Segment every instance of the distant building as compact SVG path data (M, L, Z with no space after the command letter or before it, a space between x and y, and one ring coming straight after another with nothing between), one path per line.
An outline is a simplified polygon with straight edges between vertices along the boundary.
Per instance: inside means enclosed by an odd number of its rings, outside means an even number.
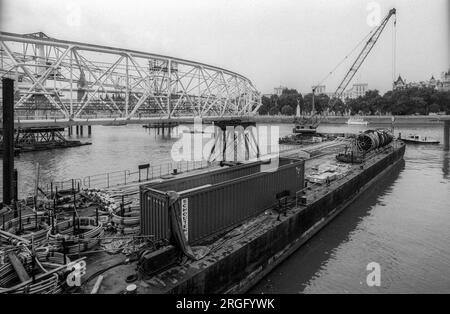
M273 95L280 96L282 95L283 91L283 90L288 89L287 87L283 86L280 85L279 87L275 87L274 89L274 93L262 94L262 96L269 98L273 96Z
M349 93L348 98L357 98L365 95L368 89L368 84L366 83L355 83L351 89L347 92Z
M450 69L446 72L442 72L441 76L441 80L436 83L437 84L436 88L441 91L450 91Z
M402 89L406 87L406 83L401 76L400 74L396 81L394 81L393 86L393 90Z
M431 78L427 81L413 82L408 83L399 75L398 79L393 82L393 90L397 90L406 88L410 88L414 87L419 88L432 88L441 91L450 91L450 70L447 72L442 72L440 80L436 79L432 74Z
M344 100L348 98L350 99L354 99L365 95L365 94L368 90L368 84L366 83L354 83L352 87L348 89L343 92L340 98L342 100ZM334 97L334 93L326 93L330 98Z
M325 94L326 92L326 86L324 85L315 85L317 86L312 86L312 90L314 90L316 95L321 94Z
M274 90L274 94L278 96L281 96L283 91L284 90L288 88L280 85L279 87L275 87Z

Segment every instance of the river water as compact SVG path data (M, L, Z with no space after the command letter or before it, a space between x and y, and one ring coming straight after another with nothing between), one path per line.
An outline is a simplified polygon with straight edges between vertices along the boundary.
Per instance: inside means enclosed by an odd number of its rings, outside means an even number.
M250 293L381 293L396 292L401 293L450 292L450 153L443 151L443 145L417 146L408 145L405 154L405 163L392 171L353 203L340 215L251 289ZM40 164L41 180L56 181L127 169L135 170L140 163L162 164L170 161L170 151L177 138L166 133L162 135L155 130L148 130L136 125L122 126L95 126L90 137L85 134L80 140L89 141L92 145L66 149L26 153L16 158L15 162L19 172L19 192L23 197L33 189L36 161ZM395 133L418 133L443 141L443 126L397 127ZM381 272L381 286L369 287L365 281L369 272L365 268L369 262L379 263ZM319 132L358 132L366 126L320 125ZM280 137L291 132L292 125L280 124Z

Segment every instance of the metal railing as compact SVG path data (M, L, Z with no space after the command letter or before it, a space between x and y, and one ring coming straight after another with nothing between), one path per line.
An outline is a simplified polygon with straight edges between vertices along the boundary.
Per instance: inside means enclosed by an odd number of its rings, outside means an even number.
M41 114L37 115L33 114L28 115L20 114L16 114L14 118L18 122L22 121L35 120L55 120L68 119L65 115L61 113L50 113L48 114ZM77 117L76 120L86 120L93 119L91 120L112 119L120 119L125 117L119 114L84 114ZM168 116L160 113L153 114L143 113L137 113L133 120L139 119L154 118L162 118Z
M184 161L161 164L150 166L145 169L139 169L135 171L128 170L123 170L96 174L80 178L75 178L62 181L51 181L40 185L44 187L47 194L48 195L57 189L62 190L89 188L95 188L102 189L117 186L123 186L135 183L143 182L159 178L163 176L172 174L176 171L178 173L186 172L205 168L211 166L211 163L204 160L200 161Z

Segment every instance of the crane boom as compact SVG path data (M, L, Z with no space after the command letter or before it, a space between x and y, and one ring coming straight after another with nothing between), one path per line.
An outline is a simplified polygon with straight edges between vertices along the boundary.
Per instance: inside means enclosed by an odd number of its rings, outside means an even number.
M326 112L332 108L337 100L341 97L343 93L366 58L374 46L381 34L392 15L396 15L396 9L393 7L373 32L372 31L366 36L370 36L365 45L339 85L333 95L329 100ZM313 87L312 94L312 105L311 116L308 118L295 116L294 121L294 125L293 133L312 133L316 131L316 129L324 117L322 116L318 117L316 114L315 109L314 99L316 87ZM342 60L334 70L329 73L322 81L322 82L330 75L331 75L342 62ZM359 46L363 41L362 41L357 45ZM343 61L349 56L347 55Z
M339 85L334 93L333 102L330 98L329 110L333 106L335 101L340 98L350 82L374 46L379 38L387 23L392 16L396 14L396 8L392 8L386 16L382 21L370 38L369 38L364 47L352 65Z

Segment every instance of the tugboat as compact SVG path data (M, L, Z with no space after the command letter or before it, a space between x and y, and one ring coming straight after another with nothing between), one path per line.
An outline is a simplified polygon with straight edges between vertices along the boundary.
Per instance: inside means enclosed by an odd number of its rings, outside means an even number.
M427 137L423 137L419 135L413 134L412 134L405 138L398 137L403 141L403 142L413 144L438 144L441 143L437 140L432 139Z

